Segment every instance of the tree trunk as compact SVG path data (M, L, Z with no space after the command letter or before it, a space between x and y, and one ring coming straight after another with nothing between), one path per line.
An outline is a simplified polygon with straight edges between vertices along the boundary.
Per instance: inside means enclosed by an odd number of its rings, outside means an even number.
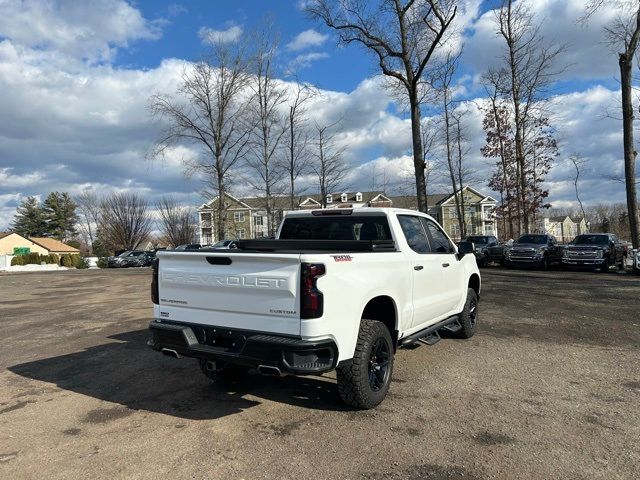
M639 248L640 239L638 229L638 222L639 224L635 171L635 164L637 153L634 147L633 125L634 117L632 101L632 76L633 56L628 56L626 53L619 56L619 62L621 78L621 88L623 119L623 139L626 193L631 239L634 248Z
M226 220L225 198L226 196L224 186L224 178L219 172L217 176L218 198L218 209L217 236L217 241L225 240Z
M426 184L425 175L425 169L421 130L421 117L420 106L416 91L409 92L410 99L411 115L412 141L414 165L416 182L416 194L418 210L427 214Z
M450 121L448 103L448 93L446 88L444 94L444 110L445 130L446 152L447 159L456 210L458 219L460 238L463 239L464 223L463 212L461 212L460 204L460 200L458 196L458 187L455 176L455 170L453 164L451 146Z
M289 164L290 186L290 209L294 211L295 205L295 171L294 173L295 165L295 136L293 107L291 107L289 117L289 137L290 141L289 146L289 151L290 159L289 157L290 166Z
M457 119L457 136L458 162L458 183L460 190L460 211L462 215L461 230L461 239L466 238L467 234L467 225L465 209L464 196L462 190L464 188L463 183L463 174L462 167L463 157L462 153L460 121ZM473 225L473 218L471 218L472 223ZM470 233L474 233L472 229Z

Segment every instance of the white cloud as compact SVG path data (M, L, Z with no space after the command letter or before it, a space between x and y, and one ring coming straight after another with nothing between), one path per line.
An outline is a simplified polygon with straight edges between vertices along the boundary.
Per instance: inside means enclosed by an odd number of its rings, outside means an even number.
M78 59L94 62L111 61L114 55L116 47L126 47L134 40L152 40L160 38L165 21L161 19L151 21L144 18L139 10L123 0L85 0L81 2L70 0L32 0L25 2L10 0L0 0L0 36L26 47L52 51Z
M563 69L562 78L594 78L605 79L615 76L617 71L617 55L613 54L610 48L604 44L604 27L617 16L615 9L604 8L599 10L586 26L579 22L585 10L585 0L518 0L518 4L525 3L530 10L534 23L540 23L540 34L546 41L560 45L566 44L568 48L557 64L558 69ZM479 72L484 72L488 67L501 63L504 53L504 41L498 34L494 10L489 10L474 22L467 37L463 61L466 65L474 68Z
M320 33L314 29L309 29L298 34L291 42L286 45L287 50L298 51L320 46L325 43L329 36L329 35Z
M26 187L27 186L34 186L41 182L44 176L39 172L32 172L22 175L13 175L12 172L13 168L6 167L4 168L0 168L0 183L13 189Z
M210 45L218 43L231 43L237 41L241 36L243 32L242 26L233 25L224 30L216 30L206 27L201 27L198 33L198 35L204 45Z
M322 52L313 52L299 55L294 58L289 65L289 70L293 71L297 69L307 68L317 61L328 58L330 56L326 53Z
M114 190L141 191L152 200L163 194L173 194L188 203L199 204L199 183L186 181L182 172L183 160L200 154L193 146L175 146L162 161L150 163L143 159L157 136L159 127L151 122L146 109L147 98L154 92L175 92L182 73L189 63L178 59L165 59L159 66L147 70L125 69L82 61L90 51L94 58L112 58L113 49L149 35L149 22L142 18L137 24L147 33L134 34L135 28L123 27L126 33L116 34L111 26L102 26L90 16L86 31L103 29L91 48L84 50L58 30L47 34L51 40L44 41L39 16L35 15L34 32L13 32L13 25L24 25L24 18L0 19L0 31L5 40L0 40L0 102L3 118L11 118L0 127L0 229L9 226L15 208L26 195L44 195L55 190L76 193L89 189L102 193ZM407 117L392 110L393 97L382 76L364 79L351 93L323 90L307 104L308 112L320 125L339 122L337 139L346 149L345 158L352 167L348 182L351 189L381 188L383 182L396 190L406 184L411 192L411 130ZM547 177L551 204L560 205L574 203L570 165L564 160L573 152L582 154L588 161L582 184L583 199L587 205L604 201L624 202L624 186L605 178L622 173L621 123L604 114L619 105L619 91L601 86L556 96L552 105L553 120L559 131L562 143L562 157ZM484 139L481 114L473 105L465 119L469 127L470 150L468 164L478 178L476 185L484 192L493 161L479 155ZM298 57L303 66L328 57L324 52L309 52ZM74 32L81 27L67 16L58 13L51 25L71 25ZM469 94L478 78L471 76L460 82L460 94ZM446 182L436 177L433 191L446 189ZM18 12L4 0L0 0L1 7L15 16ZM600 75L600 65L593 65L594 76ZM548 5L562 6L557 1L545 0ZM35 1L36 6L53 4ZM308 178L309 192L315 191ZM125 4L111 0L112 5Z

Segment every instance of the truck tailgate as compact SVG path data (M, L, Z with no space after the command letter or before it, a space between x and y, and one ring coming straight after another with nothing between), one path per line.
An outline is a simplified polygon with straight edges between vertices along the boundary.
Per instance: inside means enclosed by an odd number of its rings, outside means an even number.
M240 253L230 252L159 252L159 304L156 308L156 316L161 319L283 334L300 335L299 296L300 255L296 254Z

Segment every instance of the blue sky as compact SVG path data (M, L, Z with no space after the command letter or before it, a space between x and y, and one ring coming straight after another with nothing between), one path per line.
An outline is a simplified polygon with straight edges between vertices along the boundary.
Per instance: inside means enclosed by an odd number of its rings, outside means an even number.
M305 16L298 0L205 1L55 0L0 0L0 119L0 182L0 231L9 225L16 207L28 194L43 197L50 191L82 192L137 191L152 200L169 193L194 206L203 202L199 180L185 177L182 161L199 153L192 145L177 146L162 163L145 160L161 128L150 119L146 103L152 93L174 94L182 71L205 51L208 35L237 38L248 33L270 16L280 32L279 64L281 76L295 64L298 77L321 90L311 109L315 120L343 118L337 135L350 168L348 189L389 188L409 194L411 186L410 124L378 72L371 56L356 46L338 47L335 35ZM584 0L516 0L528 4L548 43L565 43L570 47L562 58L564 71L551 91L551 109L562 152L547 178L551 204L560 207L576 206L568 156L575 152L588 159L582 185L584 203L625 202L622 183L602 179L622 172L621 127L614 114L619 104L616 55L603 43L603 27L613 19L615 12L600 11L587 26L576 23L584 8ZM456 87L460 108L467 108L468 166L474 174L474 186L485 191L492 163L479 154L484 138L481 114L475 106L483 102L482 72L499 62L504 47L498 38L492 10L497 1L460 0L458 42L466 44ZM429 193L444 192L448 187L441 166L436 165ZM310 194L317 188L309 175L300 182ZM237 195L250 194L240 182L232 187ZM428 116L437 109L425 108Z
M253 0L236 2L197 0L187 2L157 1L147 0L136 3L146 18L157 19L164 23L162 38L152 42L141 42L134 47L119 54L116 64L125 68L155 68L167 57L195 60L206 51L197 32L203 27L219 30L225 30L233 26L240 26L245 32L259 27L264 18L272 17L280 31L282 48L279 56L281 68L285 69L288 63L301 54L330 51L330 57L319 60L311 67L300 69L298 75L301 80L312 83L322 88L351 92L368 74L375 72L368 57L360 50L353 48L337 48L334 36L307 17L298 2L282 0L265 1ZM324 43L315 48L311 47L296 51L287 50L286 46L300 33L311 28L330 35Z

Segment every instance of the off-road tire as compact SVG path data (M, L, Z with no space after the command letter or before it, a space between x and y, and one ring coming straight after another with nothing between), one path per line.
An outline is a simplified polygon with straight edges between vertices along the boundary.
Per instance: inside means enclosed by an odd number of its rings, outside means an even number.
M462 328L454 334L456 337L466 339L471 338L475 333L477 325L478 315L478 300L477 295L474 289L468 288L467 297L464 308L459 318L459 323L461 324Z
M601 267L600 268L600 272L603 273L608 273L610 268L609 259L609 257L605 257L604 261Z
M370 409L375 407L383 401L388 391L391 381L393 366L394 352L391 334L388 329L381 321L362 319L355 351L353 359L347 364L337 368L337 379L338 391L343 402L350 406L361 409ZM385 342L388 354L387 369L384 373L384 378L381 385L377 390L372 387L370 377L370 366L374 354L373 349L380 342Z
M229 383L238 380L250 370L248 367L246 367L235 365L226 365L223 367L216 370L207 370L206 365L206 360L200 359L199 361L201 369L205 376L215 382L220 382Z
M545 271L549 270L550 264L549 258L546 254L540 262L539 266L541 270Z

